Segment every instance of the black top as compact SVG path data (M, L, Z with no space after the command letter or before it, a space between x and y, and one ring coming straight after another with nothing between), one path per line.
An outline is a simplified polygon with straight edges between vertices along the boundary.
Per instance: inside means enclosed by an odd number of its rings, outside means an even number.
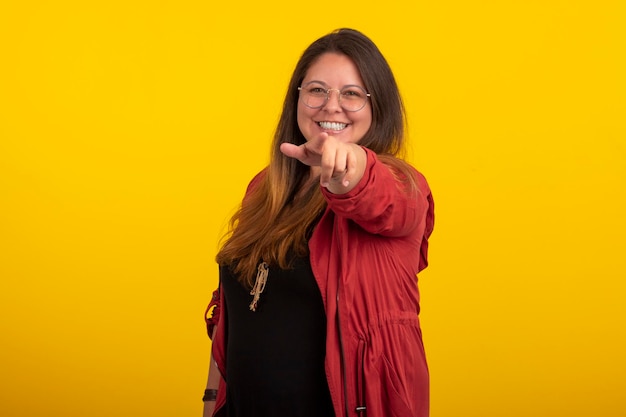
M250 311L249 306L253 297L237 280L227 267L220 267L220 278L225 297L228 323L226 352L227 412L228 417L334 417L324 369L326 329L326 319L322 299L311 269L309 258L294 260L294 269L282 270L270 267L265 288L259 299L256 311Z

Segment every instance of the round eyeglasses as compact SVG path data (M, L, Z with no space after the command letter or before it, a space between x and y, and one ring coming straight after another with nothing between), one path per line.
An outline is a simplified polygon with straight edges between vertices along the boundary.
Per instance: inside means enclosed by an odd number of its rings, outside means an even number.
M298 87L303 104L310 108L315 109L321 108L327 103L330 98L330 93L334 91L338 92L338 100L339 104L344 110L352 112L358 111L365 107L368 99L371 95L365 91L362 87L355 85L349 85L344 87L340 90L327 88L322 84L318 82L310 82L302 86Z

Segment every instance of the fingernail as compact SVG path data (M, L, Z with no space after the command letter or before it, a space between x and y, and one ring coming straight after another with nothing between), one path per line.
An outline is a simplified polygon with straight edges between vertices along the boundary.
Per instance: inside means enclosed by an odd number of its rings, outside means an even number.
M349 181L345 180L343 183L344 188L345 187L348 187L350 183Z

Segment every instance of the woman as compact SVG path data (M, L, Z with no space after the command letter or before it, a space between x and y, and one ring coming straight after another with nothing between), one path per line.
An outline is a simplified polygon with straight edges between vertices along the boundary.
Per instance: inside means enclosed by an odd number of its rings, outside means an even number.
M205 397L205 416L322 417L326 416L423 417L428 416L429 395L428 374L418 317L419 297L416 274L427 265L428 238L433 230L433 203L426 179L398 156L403 152L405 120L403 105L392 71L375 44L360 32L342 28L318 39L304 51L292 76L273 143L270 165L252 180L216 260L220 266L220 284L206 313L216 306L206 324L213 341L213 353Z

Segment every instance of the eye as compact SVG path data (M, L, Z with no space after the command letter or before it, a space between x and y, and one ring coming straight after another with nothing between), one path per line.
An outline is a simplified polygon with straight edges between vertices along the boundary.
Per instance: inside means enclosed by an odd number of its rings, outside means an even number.
M325 89L321 87L314 86L308 88L308 92L313 95L326 95L326 91Z
M365 97L365 92L358 88L352 87L341 91L342 96L346 98L347 99L357 99Z
M319 98L326 97L327 91L326 87L323 83L316 81L312 81L307 83L302 87L302 91L306 93L306 95L313 97Z

